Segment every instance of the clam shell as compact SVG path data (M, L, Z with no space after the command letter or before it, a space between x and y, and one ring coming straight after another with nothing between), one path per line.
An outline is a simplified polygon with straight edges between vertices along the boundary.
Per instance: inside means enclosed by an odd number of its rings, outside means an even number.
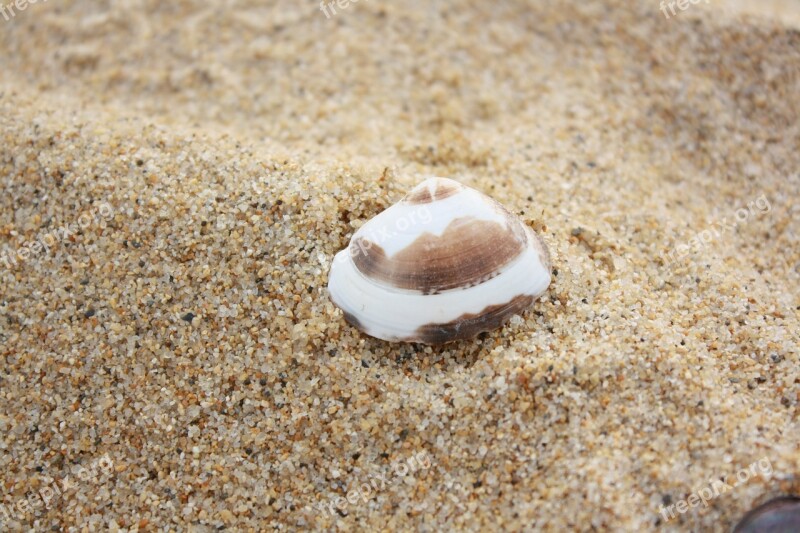
M785 496L771 500L752 510L734 527L734 533L793 533L800 532L800 498L793 496Z
M439 344L472 337L481 332L497 328L513 315L521 312L545 291L550 282L550 258L543 241L518 218L486 195L447 178L430 178L421 183L399 202L368 221L354 234L348 247L337 254L330 269L328 289L333 303L342 310L347 321L371 336L390 341L403 341Z

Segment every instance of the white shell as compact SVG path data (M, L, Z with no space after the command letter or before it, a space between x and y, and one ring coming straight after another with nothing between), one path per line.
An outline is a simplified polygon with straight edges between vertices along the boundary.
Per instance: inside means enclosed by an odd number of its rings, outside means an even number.
M413 189L405 198L368 221L354 234L348 247L337 254L330 269L328 289L333 303L344 311L346 320L371 336L390 341L408 341L438 344L472 337L481 332L497 328L513 315L521 312L546 290L551 280L549 255L543 242L528 226L493 200L477 191L446 178L429 178Z

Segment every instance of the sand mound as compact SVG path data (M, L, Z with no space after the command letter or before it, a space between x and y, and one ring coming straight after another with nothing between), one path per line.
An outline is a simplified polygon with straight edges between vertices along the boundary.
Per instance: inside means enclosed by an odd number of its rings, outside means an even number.
M798 348L800 295L800 33L788 22L730 14L714 3L699 3L667 19L656 2L462 2L416 3L361 0L326 16L317 5L132 1L97 5L61 0L32 4L0 24L0 356L0 521L3 529L312 529L395 530L667 529L726 530L752 506L775 495L800 492L800 354ZM553 256L554 284L526 314L499 331L442 348L390 344L360 335L330 302L325 289L330 261L358 227L427 175L445 175L485 191L539 229Z

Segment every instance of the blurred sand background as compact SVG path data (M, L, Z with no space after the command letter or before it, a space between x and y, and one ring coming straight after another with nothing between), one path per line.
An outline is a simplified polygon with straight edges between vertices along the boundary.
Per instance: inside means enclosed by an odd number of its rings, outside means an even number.
M0 529L169 531L338 529L345 530L728 530L749 508L776 495L800 493L800 353L800 206L800 3L788 1L710 1L665 19L656 1L400 2L361 0L327 19L316 2L52 1L33 4L0 26L0 497L14 516L0 516ZM541 231L554 259L554 283L530 311L501 330L442 348L390 344L359 335L328 300L325 287L330 260L363 221L395 202L415 183L430 174L455 178L494 197ZM667 521L659 511L761 459L771 470ZM67 478L76 485L44 506L28 496ZM387 479L353 504L341 499L377 475ZM399 476L396 465L422 453L429 466ZM81 474L105 456L114 465L84 479ZM689 247L699 233L713 229L709 242ZM55 231L46 250L30 246ZM670 262L681 245L690 251Z

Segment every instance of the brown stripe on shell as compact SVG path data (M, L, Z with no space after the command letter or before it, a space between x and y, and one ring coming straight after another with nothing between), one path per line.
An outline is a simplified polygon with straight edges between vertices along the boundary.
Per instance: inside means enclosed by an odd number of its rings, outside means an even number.
M342 310L346 322L352 326L364 332L364 328L362 324L352 313Z
M458 340L463 340L471 338L482 332L493 330L501 326L512 316L520 313L526 309L532 304L534 297L529 295L518 295L509 302L487 307L478 314L464 314L452 322L441 324L428 324L417 329L413 340L434 345L439 345Z
M461 188L457 183L453 183L441 180L443 181L437 181L432 194L428 186L426 185L419 186L411 191L402 201L411 204L423 204L444 199L457 193Z
M399 288L420 291L426 294L436 293L450 289L471 287L494 277L502 267L519 256L526 244L524 230L517 233L496 222L463 217L455 220L449 224L441 236L436 236L430 233L423 233L408 246L389 258L378 244L360 237L351 243L351 255L356 268L368 278Z
M345 321L352 326L362 331L365 331L362 323L356 316L349 312L344 309L331 295L330 297L332 302L340 309L342 310Z

